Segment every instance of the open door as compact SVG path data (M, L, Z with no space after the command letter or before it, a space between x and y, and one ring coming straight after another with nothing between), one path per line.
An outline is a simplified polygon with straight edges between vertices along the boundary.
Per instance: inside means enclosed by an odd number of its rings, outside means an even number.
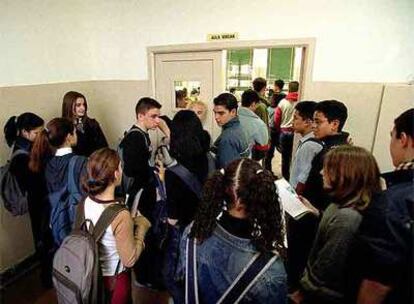
M214 140L219 134L220 130L215 123L212 113L213 105L213 98L224 91L223 90L222 51L209 51L207 52L191 52L179 53L155 54L155 64L154 75L155 95L156 99L162 103L162 113L172 118L179 111L185 108L187 102L191 100L202 100L208 107L206 120L203 127L210 133Z

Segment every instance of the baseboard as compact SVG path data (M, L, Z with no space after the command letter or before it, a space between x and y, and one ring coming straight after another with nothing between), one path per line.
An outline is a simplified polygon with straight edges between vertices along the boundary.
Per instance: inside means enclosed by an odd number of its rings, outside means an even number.
M9 268L0 274L0 290L2 290L22 276L33 269L39 265L39 262L35 254L32 254L17 264Z

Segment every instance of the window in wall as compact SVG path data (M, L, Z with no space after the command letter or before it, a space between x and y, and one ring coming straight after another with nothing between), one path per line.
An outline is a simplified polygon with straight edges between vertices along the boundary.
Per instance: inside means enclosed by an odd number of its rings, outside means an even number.
M293 80L300 81L303 51L303 47L284 47L280 48L263 48L249 49L227 50L227 67L226 90L235 89L238 96L245 90L252 87L252 80L257 77L262 77L266 79L268 84L268 89L273 89L274 80L281 79L287 83ZM288 90L286 84L284 90ZM269 90L270 97L272 90Z

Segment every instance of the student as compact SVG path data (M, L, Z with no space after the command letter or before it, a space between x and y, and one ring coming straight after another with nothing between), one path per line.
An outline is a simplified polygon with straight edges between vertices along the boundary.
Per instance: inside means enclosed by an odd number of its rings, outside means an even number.
M304 189L311 167L313 159L320 153L323 147L321 142L315 138L312 131L314 111L317 103L312 101L303 101L298 103L295 107L293 122L293 127L294 131L302 136L299 142L292 168L290 178L290 183L299 195L303 194ZM296 289L300 278L306 265L307 258L311 248L318 224L318 219L311 214L306 214L298 220L292 218L286 214L287 226L287 236L289 245L287 251L287 268L290 289Z
M80 93L74 91L70 91L65 94L63 98L62 109L62 117L72 120L76 128L77 138L77 144L73 148L75 154L80 155L88 156L98 149L109 146L104 134L99 124L95 119L88 117L87 113L88 107L86 97Z
M301 138L299 141L298 147L295 154L295 158L292 164L290 178L289 182L300 196L303 192L311 167L312 161L317 154L321 151L323 147L321 142L314 138L313 129L313 116L317 103L312 101L302 101L296 105L293 117L293 128L294 132L300 134Z
M324 194L322 178L319 172L322 170L324 157L329 150L337 146L348 144L349 133L342 131L348 116L348 112L346 107L342 102L335 100L326 100L318 103L315 108L313 123L313 132L316 139L320 140L323 144L323 149L313 159L312 164L303 192L303 196L311 202L320 210L324 210L329 202L328 197Z
M220 135L213 144L212 150L216 155L216 168L222 168L234 160L243 157L248 157L249 153L249 144L247 139L241 128L239 119L237 115L237 110L238 106L236 98L231 93L222 93L214 99L214 113L217 124L222 127L222 131Z
M123 167L124 172L127 177L132 178L132 183L127 191L129 198L126 204L131 207L135 197L140 189L144 189L141 198L139 206L141 212L150 219L152 205L156 199L153 167L150 164L152 150L151 143L148 131L157 129L160 124L160 111L161 105L155 100L145 96L138 101L135 108L136 118L136 122L125 135L120 144L120 148L122 149Z
M203 125L205 124L207 116L207 104L202 101L198 100L197 101L193 101L191 102L187 105L187 109L191 110L196 113L196 114L200 120Z
M24 191L27 191L28 207L34 243L36 251L41 263L41 280L44 287L52 288L51 269L51 258L47 253L53 246L52 236L49 227L47 214L50 212L46 198L47 193L46 186L46 182L43 173L36 173L29 169L30 156L33 144L37 136L42 132L44 125L44 120L40 117L33 113L27 112L17 116L11 116L4 127L4 133L7 144L13 149L13 154L17 151L24 151L25 153L19 154L11 159L10 168L10 172L15 176L20 188Z
M274 183L275 179L272 173L264 169L256 162L249 159L239 159L231 163L224 169L217 171L212 177L208 179L203 190L203 199L193 224L187 228L181 241L179 275L192 270L186 267L186 258L188 263L187 241L194 238L195 245L197 270L196 274L200 303L216 303L255 255L266 256L270 259L257 277L249 281L251 288L242 297L242 303L286 303L286 275L280 254L284 251L281 211ZM187 286L194 283L187 279ZM189 250L193 250L193 246L188 245Z
M63 190L69 183L69 172L70 164L73 164L73 170L70 174L73 175L76 192L81 192L81 184L80 180L81 176L84 172L87 159L82 156L76 156L71 148L77 144L77 135L76 130L72 122L65 118L53 118L47 125L37 136L32 149L30 164L30 169L36 172L41 172L44 170L48 195L55 194ZM70 222L56 222L51 218L52 231L56 245L60 245L62 239L70 233L73 221L72 214L72 210L74 216L75 206L71 206L70 210L64 209L71 214L64 218L70 218ZM51 216L56 215L55 208L57 208L49 198L51 205ZM64 224L60 227L55 225Z
M413 258L414 203L414 107L400 114L394 121L394 126L391 132L390 152L395 171L383 174L389 188L384 193L387 200L385 204L377 205L364 219L361 225L360 236L366 247L362 270L363 278L358 300L358 304L369 303L375 304L384 303L412 303L414 298L413 289L413 270L412 266Z
M169 230L169 236L166 247L166 255L164 276L165 278L165 285L176 302L180 303L181 295L179 291L173 283L176 265L178 260L179 240L186 226L193 221L200 202L201 192L202 186L207 178L208 170L208 159L207 154L210 147L210 137L207 132L203 129L200 121L193 111L186 110L182 110L175 115L172 121L171 131L170 154L176 161L184 173L179 173L174 170L177 165L167 168L165 172L165 184L167 196L167 202ZM198 184L192 187L189 183ZM184 180L183 176L187 176Z
M246 90L242 95L241 106L238 111L238 114L241 126L244 133L249 142L251 149L252 158L255 160L260 160L264 158L265 154L269 147L268 144L269 140L267 127L263 121L254 112L260 100L258 95L255 91L251 90Z
M347 288L347 273L350 253L356 242L356 235L363 216L363 212L371 202L372 198L381 191L379 169L373 156L363 148L351 146L340 146L328 152L325 158L323 169L323 179L324 187L331 197L331 203L324 212L308 259L306 268L301 280L299 290L293 293L291 298L296 303L346 303L345 296ZM320 214L317 208L313 207L309 202L303 199L304 203L310 207L316 215Z
M252 83L253 87L253 90L259 95L260 99L260 100L257 105L255 112L258 116L262 119L266 126L268 126L268 113L267 109L268 103L266 99L265 98L267 83L266 79L259 77L254 79Z
M99 260L105 287L110 295L110 303L116 304L131 303L131 281L129 269L134 265L144 248L144 238L147 231L151 225L147 219L140 215L132 219L130 212L126 209L116 216L109 227L107 228L99 242ZM107 207L113 204L122 204L115 197L115 187L121 183L122 175L122 170L120 160L117 152L108 148L104 148L94 152L90 157L87 164L87 174L83 181L84 187L88 195L83 203L85 219L89 219L95 225L103 212Z
M274 154L276 147L279 151L279 144L280 130L275 127L275 123L274 118L275 111L280 101L286 97L286 94L283 93L284 81L279 79L274 82L274 93L271 98L270 105L267 109L269 116L268 124L269 122L270 143L270 147L266 155L265 160L265 168L268 170L272 170L272 164L271 164Z
M285 99L282 99L275 110L274 119L275 119L274 126L276 129L280 131L280 136L279 140L282 158L282 174L285 179L289 181L290 173L290 166L292 150L293 142L293 132L292 125L294 108L298 100L299 82L295 81L291 81L288 86L288 94Z

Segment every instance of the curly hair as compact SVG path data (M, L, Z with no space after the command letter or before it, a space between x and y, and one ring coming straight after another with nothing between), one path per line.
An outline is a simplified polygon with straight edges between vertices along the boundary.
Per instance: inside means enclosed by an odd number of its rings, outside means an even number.
M227 166L224 174L217 170L206 182L203 191L201 203L193 224L190 236L196 238L199 243L210 237L217 224L216 219L223 209L223 203L227 204L227 208L230 209L234 207L234 203L238 200L244 205L248 220L252 229L252 236L251 241L260 252L277 250L283 256L285 249L281 207L275 184L275 177L272 172L265 170L255 161L248 159L240 159L234 161Z

